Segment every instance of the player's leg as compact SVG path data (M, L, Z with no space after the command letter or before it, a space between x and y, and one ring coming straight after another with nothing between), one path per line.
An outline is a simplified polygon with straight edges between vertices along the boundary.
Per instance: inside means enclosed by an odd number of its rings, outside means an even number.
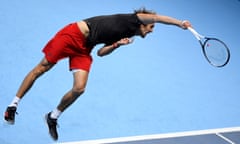
M51 68L52 68L54 64L48 62L46 58L43 58L39 64L29 72L23 81L18 91L17 92L16 96L20 98L21 99L32 86L37 78L47 71Z
M43 74L43 73L47 71L51 68L52 68L54 64L50 63L45 59L47 58L43 58L38 65L31 70L26 76L22 82L22 83L19 88L16 94L16 95L10 104L7 108L7 109L4 115L4 119L10 124L14 124L15 119L15 115L18 104L20 101L32 86L37 78Z
M46 117L45 117L49 128L49 132L51 136L54 140L56 140L58 139L58 135L56 127L57 125L57 119L63 111L67 109L84 91L87 83L88 75L89 72L84 70L79 70L81 69L73 71L73 75L74 79L73 88L64 95L56 109L46 115Z
M73 87L70 91L65 94L57 108L59 110L62 112L78 98L84 91L87 83L88 77L88 71L82 70L79 69L79 70L74 71L73 75L74 79Z

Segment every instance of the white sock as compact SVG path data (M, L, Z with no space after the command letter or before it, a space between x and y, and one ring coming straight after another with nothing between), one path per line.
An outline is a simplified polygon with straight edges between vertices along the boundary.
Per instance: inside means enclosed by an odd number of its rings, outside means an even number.
M15 98L14 96L14 98L10 104L9 106L12 106L17 107L21 99L20 98L16 96Z
M54 109L51 113L50 117L54 119L58 119L62 112L56 108L57 109Z

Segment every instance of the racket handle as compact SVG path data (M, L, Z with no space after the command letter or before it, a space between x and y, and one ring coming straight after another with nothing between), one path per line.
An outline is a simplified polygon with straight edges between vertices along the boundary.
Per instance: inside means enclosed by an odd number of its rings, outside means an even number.
M201 35L195 30L191 27L188 27L188 29L198 40L202 40L200 39L205 37Z

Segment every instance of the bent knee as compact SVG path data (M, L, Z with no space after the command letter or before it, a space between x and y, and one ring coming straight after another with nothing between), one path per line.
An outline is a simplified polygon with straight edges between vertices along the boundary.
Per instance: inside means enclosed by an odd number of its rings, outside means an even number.
M80 96L83 92L84 94L85 88L86 87L73 87L72 91L75 95Z
M44 73L46 71L43 69L34 69L33 72L33 74L38 75L40 75Z
M37 77L40 76L45 73L48 69L47 69L43 67L38 67L40 66L36 67L32 70L32 74Z
M32 74L38 77L39 76L48 71L53 65L47 64L49 65L45 65L41 63L39 64L32 70Z

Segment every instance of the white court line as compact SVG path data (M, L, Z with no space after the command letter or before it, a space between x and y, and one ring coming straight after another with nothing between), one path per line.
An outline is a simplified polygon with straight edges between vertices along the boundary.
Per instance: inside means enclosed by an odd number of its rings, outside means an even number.
M228 128L212 129L193 131L180 132L172 133L161 134L147 135L138 136L126 137L113 138L105 139L93 140L70 142L57 143L60 144L102 144L106 143L123 142L135 141L144 140L148 140L166 138L180 137L187 136L201 135L210 134L215 134L232 144L235 144L231 141L229 141L227 140L230 140L225 137L220 136L219 133L231 132L240 131L240 127L230 127Z
M229 143L232 144L236 144L236 143L226 137L219 133L217 133L215 134Z

